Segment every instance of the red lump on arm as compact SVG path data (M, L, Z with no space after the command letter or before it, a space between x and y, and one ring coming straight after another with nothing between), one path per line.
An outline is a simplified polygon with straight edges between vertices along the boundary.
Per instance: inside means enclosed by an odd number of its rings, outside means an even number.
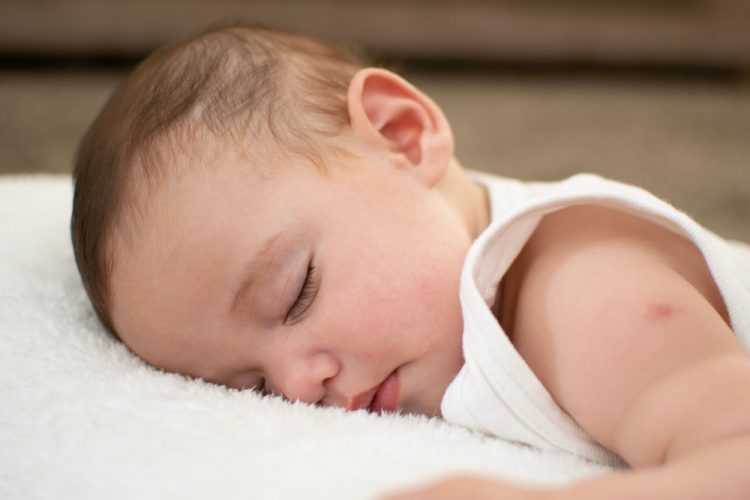
M654 302L646 305L646 310L645 315L646 319L653 321L661 321L670 319L675 314L681 310L668 302Z

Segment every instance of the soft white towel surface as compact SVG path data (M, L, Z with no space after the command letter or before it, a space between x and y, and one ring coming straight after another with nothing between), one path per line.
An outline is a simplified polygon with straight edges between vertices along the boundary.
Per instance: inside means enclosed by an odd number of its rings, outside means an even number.
M474 472L518 481L552 484L603 472L603 468L563 454L547 454L449 425L439 420L412 416L379 416L312 407L223 388L152 369L102 331L87 300L76 271L69 240L71 181L69 177L0 177L0 457L0 499L70 498L81 499L176 499L369 498L453 472Z

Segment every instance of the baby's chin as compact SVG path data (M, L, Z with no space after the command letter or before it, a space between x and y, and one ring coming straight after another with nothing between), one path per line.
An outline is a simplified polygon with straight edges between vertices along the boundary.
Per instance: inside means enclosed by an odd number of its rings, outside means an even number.
M456 373L451 376L449 380L441 384L434 384L430 387L429 394L421 394L423 396L419 401L407 402L399 409L398 413L403 414L411 414L442 418L442 414L441 405L443 397L450 383L458 373L456 369Z
M431 418L442 418L442 415L440 401L435 404L429 405L430 406L415 407L414 411L409 411L405 410L397 412L400 414L409 414L425 416Z

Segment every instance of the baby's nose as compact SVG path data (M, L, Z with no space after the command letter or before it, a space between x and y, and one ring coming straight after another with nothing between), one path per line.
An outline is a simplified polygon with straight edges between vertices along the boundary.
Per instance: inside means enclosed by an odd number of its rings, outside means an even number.
M310 404L317 404L322 403L327 394L330 381L338 375L342 366L332 354L325 352L316 352L299 358L296 362L288 363L281 371L277 386L271 381L271 388L280 392L288 399L292 401L299 401Z

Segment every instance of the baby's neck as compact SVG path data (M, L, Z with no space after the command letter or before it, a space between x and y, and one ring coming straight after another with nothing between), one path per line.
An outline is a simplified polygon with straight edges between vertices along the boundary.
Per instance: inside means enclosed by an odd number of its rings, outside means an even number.
M485 189L470 178L461 164L454 157L451 161L444 177L436 188L445 197L449 204L465 224L472 240L476 239L489 224L490 216L489 200Z

